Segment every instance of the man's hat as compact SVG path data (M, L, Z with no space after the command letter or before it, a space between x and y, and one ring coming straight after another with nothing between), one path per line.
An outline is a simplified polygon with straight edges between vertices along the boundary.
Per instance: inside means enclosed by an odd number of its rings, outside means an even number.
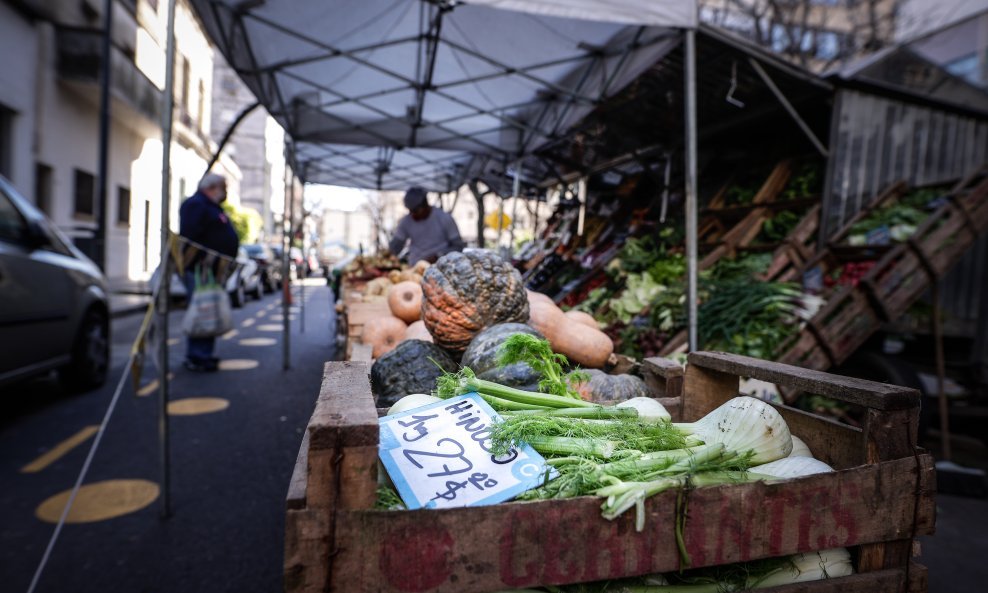
M404 197L404 204L407 209L412 210L425 204L427 200L427 193L422 187L414 186L407 190Z

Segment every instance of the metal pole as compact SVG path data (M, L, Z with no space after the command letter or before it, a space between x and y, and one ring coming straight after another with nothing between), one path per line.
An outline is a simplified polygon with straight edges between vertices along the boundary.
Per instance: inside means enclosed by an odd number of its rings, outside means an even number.
M291 213L291 191L288 164L288 145L286 141L284 152L285 169L283 177L284 185L284 202L282 231L283 254L283 292L282 296L283 334L283 370L290 369L290 333L289 304L291 296L291 282L289 260L289 252L291 245L290 233L292 228Z
M685 162L686 168L685 189L687 271L688 341L689 351L695 351L699 348L698 339L697 291L698 275L697 263L698 257L697 232L697 125L696 102L696 64L695 29L686 29L685 34L685 93L686 147Z
M175 4L175 0L168 0L166 33L164 101L162 119L161 222L161 268L158 309L159 313L159 352L160 357L159 372L159 429L162 501L160 514L163 519L171 516L170 501L170 465L168 408L169 390L169 352L168 347L169 327L168 322L171 274L169 240L170 228L170 150L172 135L174 100Z
M812 130L795 109L757 61L749 57L749 62L758 75L787 111L817 150L824 158L829 158L829 152Z
M110 88L112 55L112 33L114 0L105 0L103 9L104 13L100 78L100 107L98 137L98 163L97 204L96 208L97 222L96 240L94 245L96 261L102 270L106 271L107 200L109 159L109 136L111 101Z
M304 233L305 211L303 206L302 220L300 222L300 229L303 234L302 246L303 253L306 263L306 276L302 281L300 288L300 300L299 304L300 316L300 333L304 334L305 328L305 286L309 273L308 260L305 251L305 237ZM292 179L293 195L297 175L293 170ZM303 193L304 196L304 188Z
M514 239L517 214L517 207L520 191L520 173L521 161L519 160L515 166L515 171L513 181L512 195L513 199L511 216L511 220L509 232L509 254L513 254Z
M937 392L939 421L941 436L941 456L943 460L948 461L952 460L951 441L949 422L949 409L944 387L945 377L945 359L942 333L940 288L938 280L934 278L931 284L933 307L932 320L935 350L935 358L937 377Z

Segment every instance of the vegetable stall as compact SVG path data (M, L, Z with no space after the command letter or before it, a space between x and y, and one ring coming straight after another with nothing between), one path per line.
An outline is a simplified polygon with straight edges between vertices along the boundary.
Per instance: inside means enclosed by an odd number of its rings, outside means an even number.
M421 313L430 340L404 340L374 361L331 362L300 453L287 503L285 584L288 591L676 591L675 586L781 587L777 591L925 591L923 568L910 562L912 538L933 529L933 460L914 446L919 394L913 390L841 377L730 354L692 353L686 366L658 357L614 367L610 340L583 315L566 315L548 297L524 289L520 273L490 251L469 250L445 256L423 273ZM400 421L409 443L428 435L428 420L444 409L465 410L464 397L490 407L490 424L480 424L468 413L458 422L494 461L529 446L546 461L534 484L494 505L418 508L405 475L377 463L396 439L383 423ZM855 428L788 407L738 395L740 377L752 377L843 400L864 410L865 426ZM472 487L492 486L486 474L459 476L452 458L435 475L450 475L432 500L453 501ZM423 449L405 455L443 456L438 450ZM799 570L799 564L825 566L815 572ZM812 577L824 579L796 585L785 584Z

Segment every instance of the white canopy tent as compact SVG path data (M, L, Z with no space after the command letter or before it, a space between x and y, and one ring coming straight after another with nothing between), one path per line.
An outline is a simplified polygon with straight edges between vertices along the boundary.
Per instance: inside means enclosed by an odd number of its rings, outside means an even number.
M191 0L208 32L232 66L287 131L293 143L291 156L302 181L384 189L406 189L411 182L435 191L448 191L463 183L467 171L477 176L475 157L500 163L511 161L564 132L606 98L621 89L680 42L678 29L696 26L694 1L604 0L479 0L467 3L453 1L365 0L304 1L296 0Z

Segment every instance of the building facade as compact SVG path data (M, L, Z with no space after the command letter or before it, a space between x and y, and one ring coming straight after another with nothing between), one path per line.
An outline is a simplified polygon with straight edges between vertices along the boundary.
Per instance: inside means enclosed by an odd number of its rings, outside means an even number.
M97 196L102 52L103 1L24 0L0 2L0 44L4 65L0 70L0 170L24 196L33 201L88 254L94 255L101 199ZM111 281L146 280L158 263L160 250L162 149L161 138L165 53L166 3L153 0L114 0L110 73L111 109L105 215L106 233L104 271ZM182 199L193 192L213 152L210 138L213 49L188 5L179 1L176 14L175 104L171 167L170 217L172 229L178 229L177 211ZM240 174L233 160L224 159L217 168L229 177L231 199L236 202Z

